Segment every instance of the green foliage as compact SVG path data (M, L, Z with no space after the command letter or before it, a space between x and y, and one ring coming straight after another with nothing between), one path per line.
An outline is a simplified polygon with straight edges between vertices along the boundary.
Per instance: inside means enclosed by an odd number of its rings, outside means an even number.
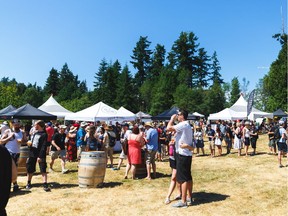
M230 106L234 104L239 98L240 94L240 85L237 77L234 77L231 82L231 91L230 102Z
M221 77L220 70L221 72L221 67L219 61L217 57L217 55L216 51L215 51L212 56L211 58L212 62L211 69L211 78L210 78L213 82L217 81L219 84L223 84L224 82L222 78Z
M60 88L59 81L59 74L57 70L53 68L52 68L49 73L49 77L47 78L46 83L44 87L44 92L46 95L50 95L57 96Z
M133 55L131 56L132 60L130 62L137 71L134 78L135 80L136 86L138 86L140 87L144 82L150 69L151 65L151 56L152 52L149 48L149 47L151 43L147 38L149 37L143 37L141 36L139 40L136 44L136 46L133 50Z
M282 47L280 51L276 60L271 64L270 69L267 75L264 76L263 83L263 90L267 96L267 102L266 100L267 107L267 111L272 112L280 108L284 110L287 110L287 34L283 34L283 35L278 34L273 37L276 38L281 43Z
M220 111L224 109L225 103L225 97L224 92L221 87L220 83L216 80L207 93L205 100L207 110L203 113L215 113Z

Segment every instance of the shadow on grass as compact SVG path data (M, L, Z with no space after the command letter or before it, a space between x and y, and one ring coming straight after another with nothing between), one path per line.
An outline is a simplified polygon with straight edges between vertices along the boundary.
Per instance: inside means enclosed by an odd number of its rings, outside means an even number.
M214 193L200 192L196 192L194 193L193 194L193 206L195 205L199 205L213 202L222 201L228 198L230 196L226 195Z
M24 195L32 192L30 191L25 189L23 190L19 189L21 190L19 190L15 192L11 192L10 194L10 198L13 197Z
M78 187L78 184L61 184L57 182L48 182L49 187L52 189L58 189L62 188L60 189L69 188ZM43 184L41 183L37 183L33 184L32 182L32 188L35 187L37 187L42 188L43 186Z
M121 182L104 182L104 183L96 187L99 188L113 188L124 184Z
M167 174L156 172L156 179L161 178L171 177L171 174ZM136 177L139 179L143 179L147 177L147 173L142 173L144 174L136 174ZM153 176L153 172L151 175Z

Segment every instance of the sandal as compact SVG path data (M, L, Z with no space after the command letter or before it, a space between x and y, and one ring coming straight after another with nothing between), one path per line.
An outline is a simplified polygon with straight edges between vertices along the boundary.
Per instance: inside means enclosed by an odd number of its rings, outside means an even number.
M167 204L171 203L170 199L168 198L166 198L164 203L167 205Z
M176 195L175 200L179 200L182 199L182 195L181 194L177 196Z

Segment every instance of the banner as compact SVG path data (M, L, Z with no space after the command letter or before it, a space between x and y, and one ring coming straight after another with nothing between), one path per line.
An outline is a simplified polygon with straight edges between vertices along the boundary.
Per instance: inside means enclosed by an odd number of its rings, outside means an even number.
M248 117L252 110L254 100L255 88L250 94L248 99L247 108L247 117Z

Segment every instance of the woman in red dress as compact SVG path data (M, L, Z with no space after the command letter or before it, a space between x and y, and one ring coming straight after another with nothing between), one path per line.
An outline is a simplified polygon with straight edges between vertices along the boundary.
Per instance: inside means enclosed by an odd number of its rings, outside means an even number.
M144 139L142 133L141 134L139 128L136 124L132 129L132 133L128 135L128 153L127 157L128 159L128 163L131 165L132 179L135 179L136 167L137 164L141 164L141 148L143 147L144 143ZM126 169L125 178L126 180L128 177L128 173L130 169L130 167L127 171Z
M67 141L67 157L69 162L71 162L76 161L77 157L77 153L76 140L77 127L71 126L69 132L66 137Z

